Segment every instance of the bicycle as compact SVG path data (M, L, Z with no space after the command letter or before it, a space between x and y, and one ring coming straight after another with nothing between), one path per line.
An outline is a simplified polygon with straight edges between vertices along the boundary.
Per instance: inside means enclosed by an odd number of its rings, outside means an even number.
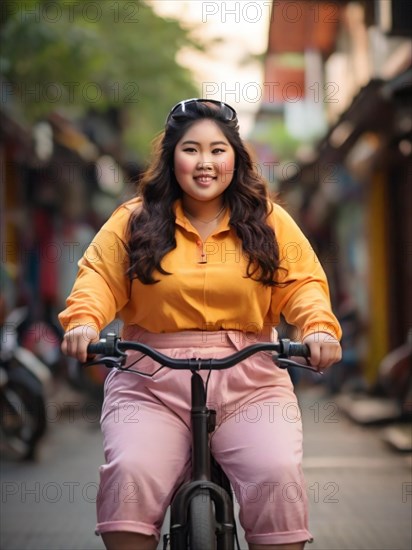
M107 367L134 373L141 376L152 377L164 367L179 370L188 370L192 371L191 382L192 467L192 480L180 486L174 495L170 507L170 533L164 536L162 547L166 550L170 542L170 550L234 550L235 538L238 550L240 549L234 516L233 497L229 480L223 470L213 458L209 448L209 434L214 431L216 423L216 412L206 406L207 392L207 384L197 372L201 370L216 370L229 368L256 353L264 351L275 352L272 358L279 368L294 366L320 372L309 364L310 351L307 345L293 342L287 339L282 339L275 343L263 342L252 344L224 358L214 359L173 359L144 344L137 342L123 341L114 334L109 333L100 342L88 345L88 355L104 355L100 358L88 362L84 365L103 364ZM124 366L128 350L138 351L150 357L160 364L159 368L151 375ZM306 365L290 360L290 356L303 357L308 361Z

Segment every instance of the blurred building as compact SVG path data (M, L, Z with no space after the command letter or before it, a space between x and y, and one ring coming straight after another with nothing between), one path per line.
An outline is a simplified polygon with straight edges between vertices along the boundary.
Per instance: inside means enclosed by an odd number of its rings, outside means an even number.
M309 237L327 272L331 285L334 309L344 322L344 341L354 354L369 382L373 384L376 380L380 363L387 353L405 343L412 326L412 184L411 180L412 132L411 90L412 86L412 4L403 0L315 1L297 1L277 0L273 2L265 61L265 95L251 136L266 177Z
M2 132L0 140L1 190L0 212L1 224L2 268L15 283L14 302L8 305L29 305L31 321L43 320L57 325L57 313L63 308L77 273L77 263L96 232L119 202L127 199L134 190L134 184L139 174L139 167L126 159L120 131L112 112L97 115L91 111L82 121L70 121L56 111L30 126L24 119L18 104L10 94L5 94L0 110ZM2 90L7 89L7 82L0 80Z

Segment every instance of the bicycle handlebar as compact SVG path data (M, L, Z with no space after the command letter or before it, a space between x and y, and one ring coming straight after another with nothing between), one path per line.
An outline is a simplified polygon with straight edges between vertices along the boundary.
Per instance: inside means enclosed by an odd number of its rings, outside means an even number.
M173 369L200 370L204 369L209 370L219 370L229 368L256 353L264 351L272 351L277 353L276 361L284 363L282 367L293 366L308 368L312 370L317 370L307 366L303 365L287 359L292 356L310 358L310 351L308 345L290 341L287 339L282 339L275 343L269 342L262 342L250 345L224 358L216 359L205 358L175 359L167 356L145 344L137 342L127 341L123 341L113 334L109 334L97 343L93 343L89 344L87 350L89 355L104 355L114 363L116 363L115 358L126 358L125 350L139 351L164 366Z

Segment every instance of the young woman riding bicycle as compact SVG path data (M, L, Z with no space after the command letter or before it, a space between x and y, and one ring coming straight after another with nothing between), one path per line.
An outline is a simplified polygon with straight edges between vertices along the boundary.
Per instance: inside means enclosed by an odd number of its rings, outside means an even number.
M63 351L85 362L88 344L98 340L101 329L117 316L124 320L123 338L144 342L174 357L224 356L257 340L270 340L281 315L298 328L300 339L310 347L312 365L321 370L340 360L340 327L331 309L326 276L307 239L284 209L270 200L266 184L256 171L239 133L236 112L227 104L204 99L181 101L171 110L163 132L155 146L153 159L142 180L138 197L120 206L103 226L80 261L78 276L60 319L66 331L62 347ZM262 353L226 371L213 371L208 381L208 399L217 411L217 425L210 442L213 455L228 475L240 506L240 518L250 550L284 549L300 550L311 537L308 527L307 500L302 472L302 431L298 413L291 418L283 411L299 407L288 372L274 368L271 358ZM163 370L152 378L122 375L113 370L107 377L101 423L103 433L106 463L100 468L101 484L97 506L97 530L109 550L155 550L167 508L177 488L190 474L190 372ZM158 366L148 357L139 362L139 371L154 372ZM285 498L285 489L294 486L297 498ZM139 358L130 353L129 362Z

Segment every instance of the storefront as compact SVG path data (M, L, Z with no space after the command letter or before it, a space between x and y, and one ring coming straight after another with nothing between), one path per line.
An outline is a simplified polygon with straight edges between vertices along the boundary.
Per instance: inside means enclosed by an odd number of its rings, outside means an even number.
M367 380L372 383L376 380L379 364L388 352L403 344L412 325L411 311L412 295L412 197L411 174L412 146L412 116L407 99L411 92L411 68L391 81L373 80L364 87L319 145L315 161L302 167L297 175L281 182L280 191L314 244L331 281L334 306L339 315L353 308L353 317L356 321L356 350Z

